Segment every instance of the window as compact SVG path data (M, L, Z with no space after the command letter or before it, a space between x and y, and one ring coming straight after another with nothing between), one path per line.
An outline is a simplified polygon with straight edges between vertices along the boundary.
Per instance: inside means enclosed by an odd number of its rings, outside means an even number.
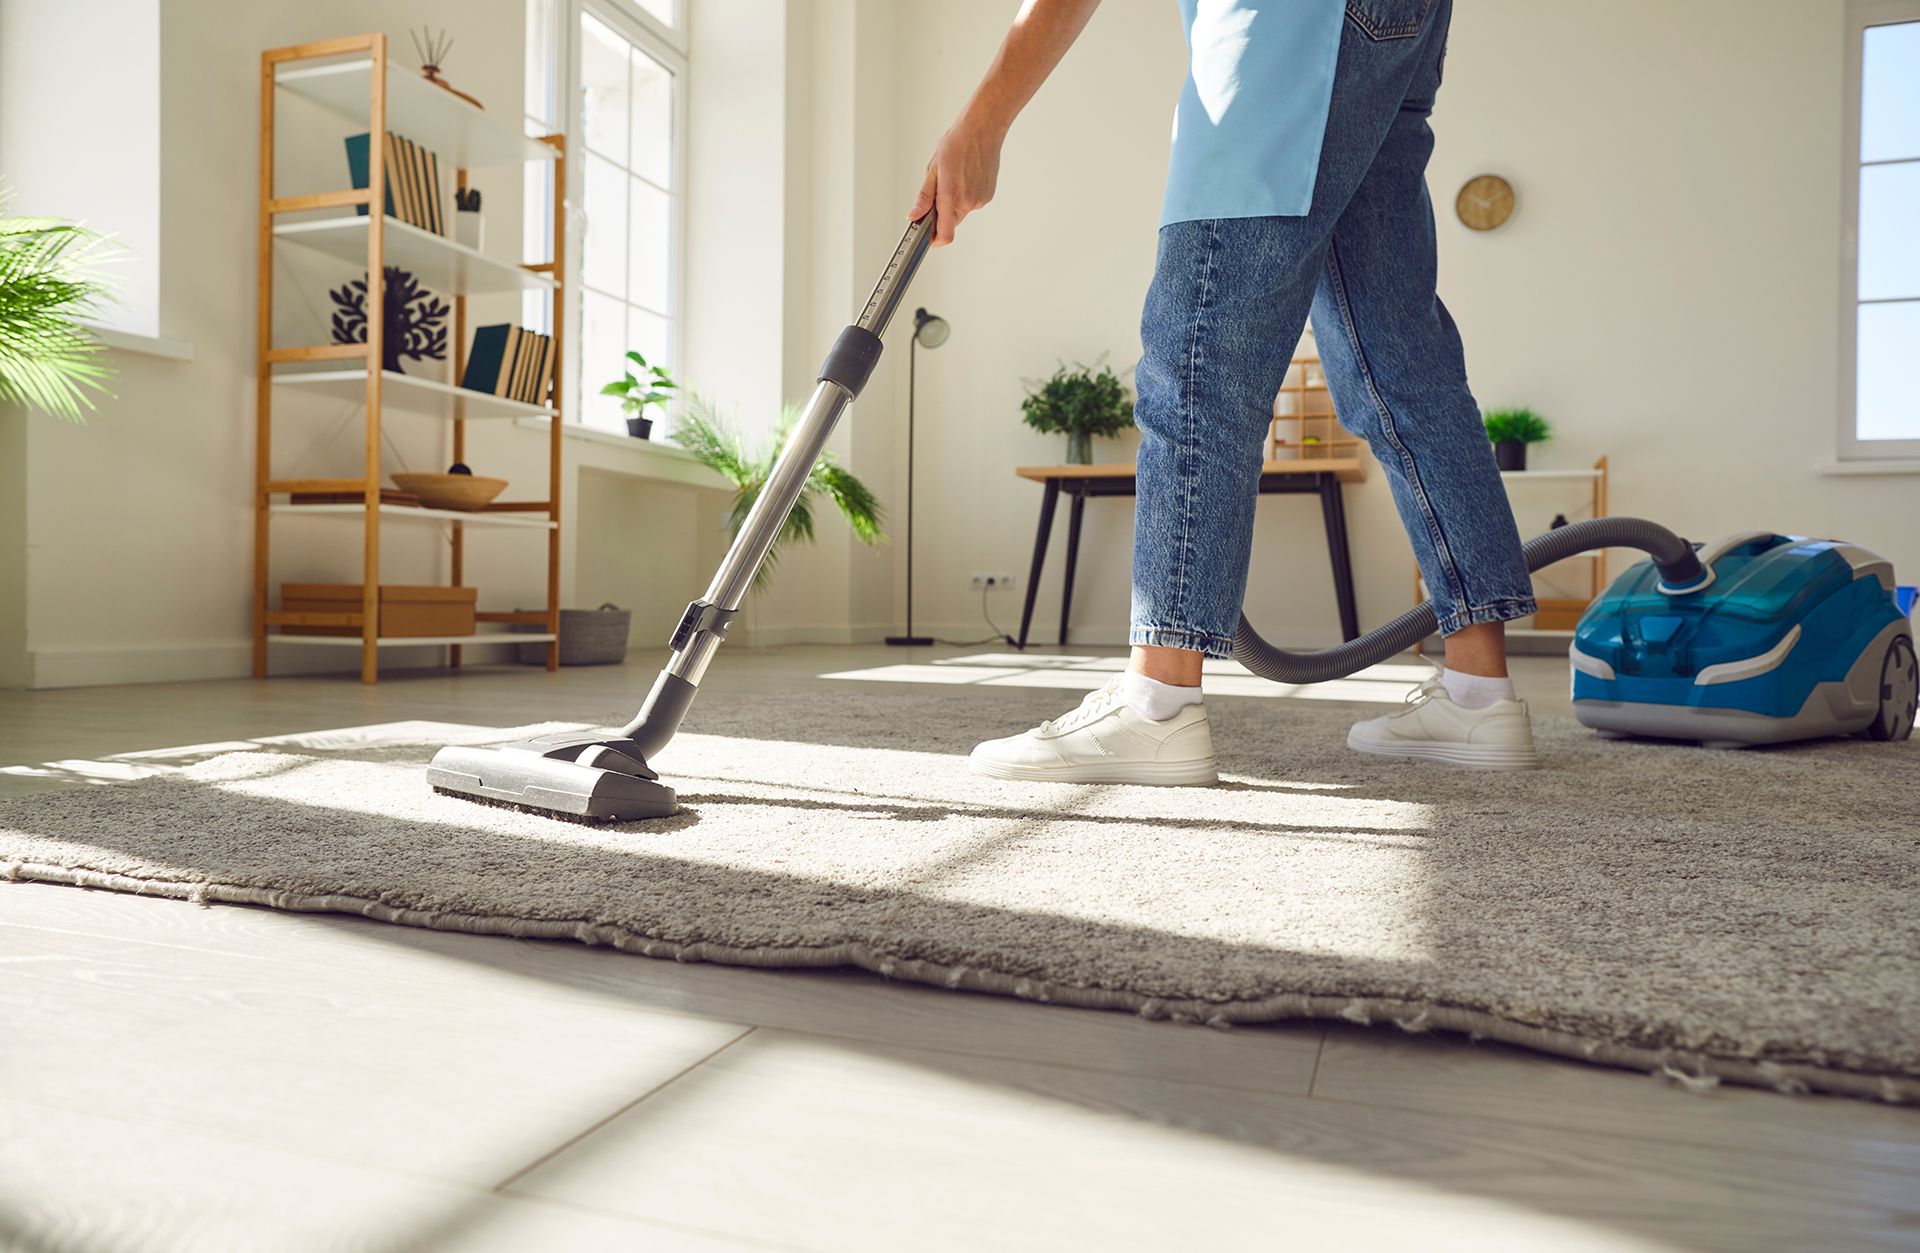
M1920 458L1920 0L1855 0L1849 9L1848 52L1850 110L1846 138L1847 245L1845 249L1840 456L1851 459Z
M625 434L617 398L599 395L600 386L620 376L626 350L637 349L651 362L673 368L679 356L682 154L685 66L678 0L528 0L526 121L531 134L564 128L568 136L570 195L576 229L570 237L567 273L574 404L569 416L590 426ZM550 172L530 167L526 189L527 255L545 255L552 222ZM539 325L538 299L528 299L528 325Z

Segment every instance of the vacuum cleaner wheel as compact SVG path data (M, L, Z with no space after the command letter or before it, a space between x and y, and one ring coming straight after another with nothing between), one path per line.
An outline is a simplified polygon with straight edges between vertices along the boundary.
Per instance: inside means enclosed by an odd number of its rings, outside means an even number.
M1898 635L1888 644L1883 660L1880 679L1880 707L1874 720L1865 730L1866 737L1880 741L1901 741L1908 738L1915 725L1916 705L1920 703L1920 674L1912 639L1905 635Z

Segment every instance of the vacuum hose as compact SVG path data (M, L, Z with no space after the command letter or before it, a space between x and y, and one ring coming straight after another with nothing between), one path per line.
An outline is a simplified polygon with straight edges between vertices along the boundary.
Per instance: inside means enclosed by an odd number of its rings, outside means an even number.
M1415 607L1374 631L1331 648L1305 653L1287 652L1266 642L1242 615L1234 642L1233 657L1258 677L1289 684L1310 684L1344 677L1409 649L1437 630L1437 615L1430 601ZM1604 517L1558 527L1525 543L1523 553L1529 572L1588 550L1627 546L1645 551L1659 568L1665 587L1682 591L1703 587L1710 574L1688 542L1656 523L1631 517Z

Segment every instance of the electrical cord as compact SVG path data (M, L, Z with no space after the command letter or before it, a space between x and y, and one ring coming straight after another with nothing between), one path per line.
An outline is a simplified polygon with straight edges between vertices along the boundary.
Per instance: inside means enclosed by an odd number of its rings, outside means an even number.
M1018 647L1017 641L1008 633L1004 631L992 620L987 603L988 592L992 589L982 587L982 615L985 622L996 633L978 640L964 641L936 639L935 643L957 647L972 647L990 643L1003 643L1011 647Z

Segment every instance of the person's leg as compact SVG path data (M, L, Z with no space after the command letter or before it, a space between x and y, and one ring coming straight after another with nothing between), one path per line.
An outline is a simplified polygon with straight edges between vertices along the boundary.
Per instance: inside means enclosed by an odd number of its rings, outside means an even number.
M1352 0L1342 32L1326 136L1309 215L1174 222L1161 229L1154 277L1142 317L1143 356L1136 372L1138 452L1130 669L1071 713L1024 735L982 743L973 754L974 769L1004 777L1063 780L1194 781L1213 777L1212 747L1198 687L1203 659L1230 655L1247 578L1262 455L1274 403L1322 273L1328 239L1399 113L1424 47L1418 35L1429 0ZM1357 6L1365 15L1383 7L1407 18L1386 25L1415 31L1415 38L1374 38L1353 14Z
M1386 475L1446 639L1446 667L1439 689L1464 711L1511 721L1487 764L1531 764L1532 749L1523 711L1505 678L1504 622L1534 612L1536 607L1512 513L1468 383L1459 333L1436 292L1435 226L1424 174L1434 141L1427 120L1440 77L1450 0L1435 0L1418 72L1385 140L1333 230L1312 311L1317 340L1340 421L1369 442ZM1451 709L1375 721L1400 724L1400 736L1489 739L1476 718L1454 719ZM1444 744L1430 754L1445 760L1466 761L1473 755L1458 744Z
M1436 0L1426 56L1390 132L1333 231L1313 309L1317 342L1342 423L1368 440L1386 474L1436 610L1443 636L1466 635L1450 652L1466 669L1489 675L1503 669L1498 623L1535 612L1535 604L1512 513L1468 382L1460 334L1436 292L1435 226L1424 173L1434 140L1427 119L1438 83L1449 0Z

